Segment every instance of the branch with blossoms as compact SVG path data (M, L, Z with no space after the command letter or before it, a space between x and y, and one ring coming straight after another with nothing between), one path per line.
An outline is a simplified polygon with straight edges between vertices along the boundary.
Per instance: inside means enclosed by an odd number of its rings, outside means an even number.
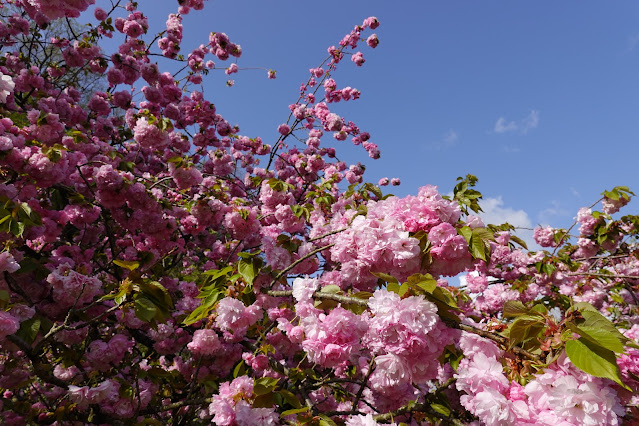
M371 158L379 158L379 148L359 126L333 111L335 102L358 100L361 92L339 81L338 64L348 57L357 68L366 62L359 46L378 47L377 18L369 17L348 33L304 82L285 122L273 127L272 146L228 123L218 106L200 90L220 68L230 75L241 69L242 48L223 33L213 32L206 42L182 56L183 16L204 7L204 0L182 0L159 34L149 34L149 19L135 3L95 4L91 27L76 29L71 19L87 10L92 1L17 1L17 12L0 11L0 109L0 232L5 248L0 254L0 417L9 424L62 422L105 423L158 422L164 424L317 424L357 426L394 422L464 423L476 419L485 424L563 423L614 424L637 416L631 395L639 390L636 316L639 216L613 216L635 195L623 186L604 192L600 203L581 209L571 230L535 228L534 238L545 250L530 253L510 225L485 224L478 216L481 197L472 174L458 179L451 198L428 184L411 196L395 197L364 181L364 165L343 163L330 140L361 145ZM43 41L42 29L60 18L69 34ZM118 50L111 55L100 50L103 37L118 38ZM89 91L78 77L85 75L109 88ZM459 274L467 274L464 288L448 282Z

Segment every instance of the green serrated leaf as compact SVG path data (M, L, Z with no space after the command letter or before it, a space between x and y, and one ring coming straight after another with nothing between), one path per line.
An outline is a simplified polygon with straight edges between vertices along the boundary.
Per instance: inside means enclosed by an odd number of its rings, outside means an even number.
M398 293L400 297L404 297L408 292L410 289L408 283L403 283L400 287Z
M240 376L245 375L246 371L246 367L245 363L242 359L235 367L233 371L233 378L236 378Z
M331 419L327 415L323 414L319 414L319 426L337 426L337 424Z
M340 292L341 292L341 288L339 286L332 284L333 285L328 285L324 287L323 286L320 290L321 293L336 294Z
M277 392L283 397L283 399L296 409L300 410L289 414L295 414L306 411L310 408L308 407L302 407L302 406L298 398L291 392L287 390L283 389ZM284 415L282 412L282 418ZM294 410L288 410L291 411L296 411Z
M16 237L21 238L23 235L25 230L25 226L24 222L19 222L15 220L11 220L10 223L9 227L12 234Z
M594 344L600 346L617 353L624 353L624 346L621 340L616 336L601 328L585 326L581 325L570 329Z
M33 343L37 336L40 329L42 323L41 319L37 317L34 317L29 319L22 322L19 329L16 333L16 335L29 344Z
M525 314L518 317L510 326L508 330L509 334L510 344L511 348L519 343L528 341L538 336L545 326L545 320L541 317L537 315L529 315Z
M542 304L536 304L530 309L530 313L533 314L537 313L542 314L546 314L548 313L548 309Z
M227 274L232 271L232 267L231 266L227 266L227 267L218 270L218 269L209 270L204 272L203 274L209 277L209 279L214 280L222 276Z
M472 230L469 226L465 226L459 229L458 230L458 234L463 236L466 240L467 243L471 243L470 242L472 235Z
M389 283L399 284L399 282L396 278L391 275L385 273L377 272L370 272L376 277L381 279L385 282L391 284Z
M204 303L195 309L183 320L183 324L190 325L196 322L204 319L208 317L211 311L215 306L212 304Z
M274 387L279 382L279 378L267 377L263 377L255 380L256 385L257 384L261 384L268 387Z
M163 285L156 281L145 281L138 284L142 295L151 301L160 309L162 314L165 315L173 308L173 302L169 292Z
M373 295L373 293L369 292L365 292L364 291L360 292L352 293L350 296L354 298L366 300L370 299Z
M620 370L618 366L614 352L594 344L582 337L577 340L571 340L566 343L566 353L570 360L576 367L592 376L611 379L626 389L631 390L628 386L623 383Z
M290 415L294 415L296 414L308 412L310 409L310 407L306 407L308 406L299 408L294 409L286 410L280 414L282 418Z
M510 240L511 240L518 244L525 249L528 250L528 248L526 242L520 238L514 235L512 235L510 236Z
M241 259L238 263L238 272L247 283L252 285L255 279L259 274L260 269L262 264L262 259L255 257L245 259Z
M135 269L139 268L140 264L139 262L135 261L127 261L115 259L114 261L113 259L113 263L118 266L126 269L130 271L134 271Z
M150 300L144 297L139 297L135 299L134 307L135 313L138 318L146 322L152 321L156 316L158 311L156 305Z
M392 282L387 284L386 289L387 291L397 293L395 294L399 294L400 288L400 287L399 283Z
M584 319L583 322L571 323L566 323L574 332L596 344L617 353L624 353L624 344L629 340L616 328L614 324L598 312L590 309L586 309L580 312Z
M471 254L475 259L479 259L483 260L487 262L488 261L486 256L485 247L483 242L480 238L473 236L470 242L469 246Z
M509 300L504 303L503 314L505 318L512 317L516 317L530 313L529 310L522 302L513 300Z
M447 407L441 404L433 403L432 402L431 407L434 411L435 411L447 417L451 416L451 410Z

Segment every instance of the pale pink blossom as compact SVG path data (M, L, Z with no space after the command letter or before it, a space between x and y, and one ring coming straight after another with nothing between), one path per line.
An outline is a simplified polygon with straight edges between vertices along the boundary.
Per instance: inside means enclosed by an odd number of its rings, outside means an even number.
M201 329L194 332L193 339L187 346L194 355L201 356L209 356L214 354L222 347L217 334L214 330L208 329Z
M313 294L318 288L318 280L313 278L296 278L293 282L293 296L298 302L311 301Z
M6 103L7 97L14 91L15 84L11 76L0 73L0 103Z

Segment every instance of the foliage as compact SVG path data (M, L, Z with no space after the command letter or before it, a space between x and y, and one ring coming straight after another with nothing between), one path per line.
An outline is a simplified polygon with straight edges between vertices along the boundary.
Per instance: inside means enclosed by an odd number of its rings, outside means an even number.
M237 73L242 49L224 33L212 33L207 43L186 54L182 49L182 16L205 5L203 0L183 0L156 38L148 34L148 20L135 3L112 2L108 10L94 9L96 24L82 28L68 24L94 2L25 0L2 12L0 74L0 237L4 246L0 258L0 415L5 424L200 424L237 425L300 424L310 425L463 424L478 420L486 424L617 424L638 419L636 394L639 389L639 283L638 216L616 214L634 195L628 187L614 187L592 206L581 209L571 229L537 228L534 240L545 249L531 252L508 224L484 224L478 216L482 198L472 174L458 180L452 197L441 196L433 185L420 188L416 196L395 197L363 179L364 166L341 163L328 140L350 140L376 159L380 153L369 134L331 110L335 102L358 100L360 91L336 83L337 69L348 56L356 67L366 62L358 46L378 47L378 20L372 16L349 32L310 75L273 145L239 133L197 89L206 73ZM106 57L98 45L103 37L122 37L118 52ZM62 26L70 30L49 41L44 30ZM466 273L463 287L452 285L449 278ZM106 91L84 83L106 81Z

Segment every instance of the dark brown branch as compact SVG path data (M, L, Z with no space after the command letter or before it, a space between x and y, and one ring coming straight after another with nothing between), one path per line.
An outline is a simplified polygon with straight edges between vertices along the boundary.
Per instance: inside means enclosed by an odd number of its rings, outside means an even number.
M287 273L301 263L314 255L335 245L334 243L319 248L312 251L297 260L287 267L281 271L277 275L272 282L270 287L272 288L279 280L281 278Z
M354 304L362 306L368 306L368 302L366 300L355 298L348 296L328 293L324 293L320 291L316 291L318 292L313 293L313 297L318 299L331 300L346 304ZM268 295L275 297L285 297L292 296L292 290L282 291L274 291L272 290L267 292Z

